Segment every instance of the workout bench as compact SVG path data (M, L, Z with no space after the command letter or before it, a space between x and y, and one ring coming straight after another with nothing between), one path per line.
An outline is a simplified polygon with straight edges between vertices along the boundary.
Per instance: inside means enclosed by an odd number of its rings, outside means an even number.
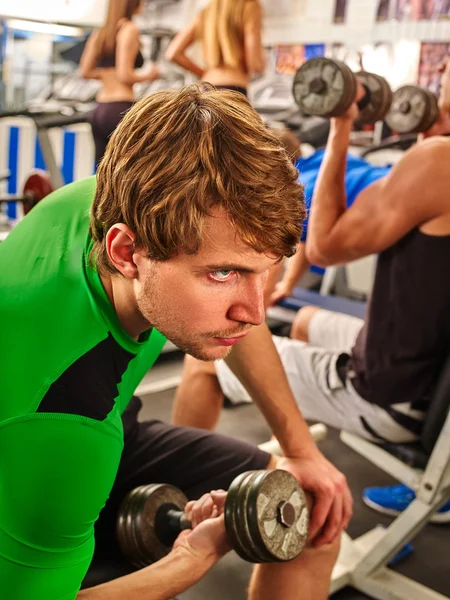
M364 318L366 307L366 303L358 300L353 300L342 297L323 294L315 291L302 288L296 288L293 292L292 296L281 300L277 305L268 309L267 314L270 318L288 323L293 323L296 313L302 307L310 305L325 309L350 315L361 318Z
M330 594L348 585L378 600L445 600L447 597L391 570L387 566L393 557L428 524L431 516L450 499L450 356L442 370L425 421L419 443L378 445L365 440L354 434L341 431L341 440L356 451L406 485L415 490L416 498L406 510L396 518L388 528L377 527L355 540L344 534L339 558L334 570Z

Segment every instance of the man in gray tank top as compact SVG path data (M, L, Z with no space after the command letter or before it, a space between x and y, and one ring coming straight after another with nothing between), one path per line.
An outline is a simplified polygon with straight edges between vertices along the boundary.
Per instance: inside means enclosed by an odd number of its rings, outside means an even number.
M305 418L324 422L337 428L349 430L375 441L408 442L418 439L434 386L450 347L450 288L448 284L448 265L450 254L450 203L448 197L450 186L450 140L439 134L449 131L450 113L450 59L443 66L439 104L441 114L438 122L424 137L428 138L411 148L394 167L388 176L376 181L361 192L351 207L347 208L344 182L350 135L358 110L355 102L345 115L331 120L331 127L325 154L314 192L307 239L307 255L311 263L325 267L349 262L374 254L379 254L374 285L365 320L306 306L298 312L291 334L296 339L274 338L294 395ZM177 394L174 420L185 425L214 426L225 395L233 402L250 401L250 397L222 361L201 365L188 358L182 383ZM393 515L405 508L415 494L404 486L395 486L387 491L373 489L366 491L365 500L373 507ZM211 409L207 413L198 411L202 374ZM438 521L450 521L450 503L433 517ZM188 388L195 389L196 401L191 403ZM193 377L197 377L195 388L190 386Z

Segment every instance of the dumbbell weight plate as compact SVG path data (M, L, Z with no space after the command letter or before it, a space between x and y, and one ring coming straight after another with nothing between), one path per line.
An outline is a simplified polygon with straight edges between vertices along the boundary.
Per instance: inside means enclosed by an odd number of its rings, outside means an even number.
M244 559L254 563L270 562L274 562L274 557L267 549L260 536L258 536L258 525L250 522L249 518L256 512L250 498L250 494L259 488L255 484L255 480L260 480L268 471L252 471L242 480L236 494L236 499L232 501L234 517L235 535L237 539L245 548L247 557L240 555ZM230 502L227 495L227 503Z
M362 71L355 74L358 80L367 88L369 95L368 101L360 111L358 119L358 123L364 124L367 123L374 123L384 119L390 108L393 94L389 85L386 80L382 77L373 73Z
M228 489L226 501L224 509L225 521L225 527L233 548L238 555L245 561L258 563L262 562L258 555L257 557L252 550L246 517L245 506L243 512L241 500L243 496L242 491L245 482L255 475L255 471L245 472L235 478Z
M136 537L143 551L147 564L158 561L169 553L176 538L172 538L166 542L158 535L157 528L157 514L163 505L168 505L167 508L183 511L188 501L188 499L180 489L166 484L159 485L149 485L142 491L140 504L135 522Z
M142 568L143 564L142 558L138 554L136 550L136 542L134 538L132 529L133 525L134 511L132 508L132 504L134 503L135 497L139 492L141 488L135 488L126 496L121 506L116 525L116 534L119 546L124 555L135 567Z
M45 171L36 169L27 179L24 185L23 191L24 205L24 213L26 214L42 199L53 191L53 187L49 176Z
M423 131L427 131L437 120L439 116L439 109L438 102L437 98L434 93L427 89L424 89L429 98L429 106L428 119L425 119L422 125L423 127Z
M288 561L294 559L302 550L306 542L309 522L309 514L305 494L294 477L288 472L281 470L261 472L249 482L249 488L247 503L247 517L249 529L252 535L254 547L263 549L267 555L267 561ZM284 519L280 518L282 511Z
M304 114L327 117L337 116L346 112L354 100L356 92L356 82L354 74L344 63L322 57L308 60L296 72L293 83L293 95L296 103Z
M165 549L161 550L161 540L156 534L155 530L156 524L156 519L152 518L153 527L148 528L143 518L148 511L147 498L150 497L152 502L157 501L157 497L161 497L162 487L171 487L155 484L151 484L146 486L140 486L129 506L130 506L129 516L127 521L129 533L133 551L136 558L136 566L144 567L158 560L167 554L170 550L172 543L168 548L163 542L162 544ZM159 506L166 503L163 501L153 506L157 512ZM155 539L160 542L160 545L151 545Z
M427 90L413 85L407 85L401 87L394 92L392 104L391 108L385 119L390 128L396 132L401 133L419 133L428 129L434 122L437 118L438 114L437 100L433 94Z
M172 507L182 511L188 501L186 497L178 488L165 484L152 484L145 486L140 486L127 495L120 510L120 514L117 524L117 537L122 551L134 565L140 568L159 560L169 553L172 545L167 545L161 541L155 531L156 517L158 510L164 505L172 505Z
M123 549L124 553L135 567L140 568L147 566L151 562L143 549L141 540L139 535L140 527L139 513L140 509L142 492L149 486L140 486L131 492L128 497L128 501L124 502L125 506L124 515L125 513L124 524L126 540L126 545Z

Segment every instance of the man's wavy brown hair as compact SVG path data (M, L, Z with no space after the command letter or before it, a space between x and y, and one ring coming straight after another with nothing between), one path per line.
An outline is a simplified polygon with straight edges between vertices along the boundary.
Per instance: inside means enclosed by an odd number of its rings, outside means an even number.
M136 234L135 248L144 250L149 258L162 261L183 253L196 253L202 245L204 219L216 209L224 209L241 240L257 252L276 255L280 257L293 255L299 240L305 213L302 187L297 181L298 175L280 141L268 129L243 95L237 92L218 90L208 85L193 85L178 90L158 91L137 102L124 117L112 136L97 172L97 184L91 219L91 233L94 243L93 252L100 270L117 273L108 256L105 243L106 233L115 223L124 223Z

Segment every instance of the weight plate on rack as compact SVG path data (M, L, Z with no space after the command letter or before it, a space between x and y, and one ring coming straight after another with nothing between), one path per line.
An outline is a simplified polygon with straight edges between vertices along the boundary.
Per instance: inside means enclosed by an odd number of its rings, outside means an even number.
M24 204L23 202L24 214L26 214L42 199L53 191L53 187L49 175L45 171L36 169L27 179L24 185L23 192Z

